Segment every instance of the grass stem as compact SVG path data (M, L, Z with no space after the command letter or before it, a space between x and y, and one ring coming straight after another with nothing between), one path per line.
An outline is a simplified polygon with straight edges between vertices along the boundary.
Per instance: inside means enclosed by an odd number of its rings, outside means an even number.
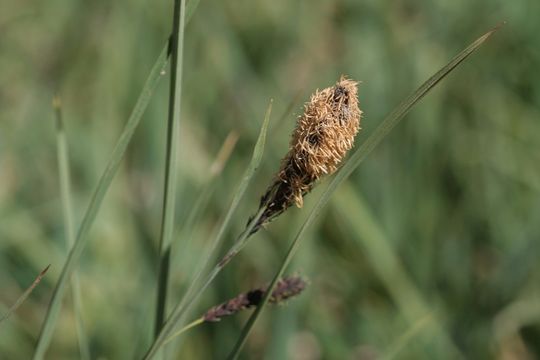
M251 160L244 174L240 183L235 192L230 206L222 222L216 235L211 242L211 247L206 256L197 270L194 279L183 297L175 307L158 335L148 350L144 358L149 359L153 358L157 352L165 343L165 341L175 329L182 326L191 308L208 286L212 282L222 269L232 258L231 251L239 252L239 244L245 245L253 229L264 212L265 207L262 207L258 213L249 223L246 228L239 236L233 247L222 260L214 268L207 276L202 284L204 273L214 254L218 249L234 213L248 186L253 176L261 163L272 106L272 101L271 101L266 112L259 136L254 148Z
M171 52L171 74L169 94L169 112L168 119L165 172L165 178L161 230L159 252L157 298L156 309L155 330L156 336L162 327L166 312L166 303L170 264L171 246L174 231L177 182L177 150L179 143L179 130L181 110L182 72L185 20L185 0L175 0L173 16L173 28Z
M53 100L53 106L55 113L56 120L57 144L57 150L59 177L64 227L67 249L71 249L75 242L76 233L75 232L71 191L71 182L69 162L69 153L62 113L61 100L59 96L55 96ZM74 272L71 278L71 285L75 322L81 360L87 360L91 358L88 342L84 328L84 324L82 316L82 301L81 288L78 273Z
M151 69L140 94L109 159L106 167L95 189L78 231L75 242L63 266L60 277L54 290L40 333L33 358L39 360L43 358L52 338L61 308L62 300L66 290L67 282L75 269L89 239L88 234L92 226L106 194L119 167L121 161L145 110L148 105L159 82L165 73L165 69L168 64L171 46L169 39ZM187 21L191 18L199 4L199 0L193 0L188 4L187 13Z
M40 272L33 282L17 300L0 319L0 325L4 321L8 319L18 308L28 297L34 289L41 281L43 277L49 269L50 263Z
M146 108L161 78L168 61L168 43L163 49L152 69L138 98L134 108L114 149L110 156L108 163L95 189L78 231L75 242L68 255L53 293L41 330L33 358L39 360L43 359L52 338L61 308L62 300L66 290L67 284L77 265L85 247L89 240L88 234L92 226L106 194L119 167L121 161Z
M194 327L199 325L205 322L204 318L200 317L202 318L197 319L184 327L173 334L168 338L164 341L164 345L168 343L178 336Z
M420 100L432 90L435 86L479 48L500 26L498 26L480 37L454 57L451 61L432 76L392 111L386 117L375 130L351 156L333 178L311 211L292 242L261 302L244 327L233 349L228 357L229 360L237 359L244 344L251 330L262 311L279 279L282 275L298 249L304 234L306 230L320 213L322 209L328 202L331 196L341 183L345 181L367 156L390 132Z

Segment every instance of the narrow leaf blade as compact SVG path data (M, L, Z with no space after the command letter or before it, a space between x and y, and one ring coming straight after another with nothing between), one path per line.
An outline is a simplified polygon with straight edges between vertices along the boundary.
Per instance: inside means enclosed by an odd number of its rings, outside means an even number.
M47 267L43 269L33 282L9 309L6 314L3 315L0 319L0 324L5 320L7 320L21 305L28 297L34 289L41 281L43 277L49 269L50 265L47 266Z
M171 250L175 219L178 168L177 161L177 150L179 146L181 113L182 105L182 80L185 15L185 0L175 0L173 19L173 28L171 62L171 72L169 94L169 106L167 136L166 153L161 230L159 245L159 256L157 286L157 294L155 328L156 335L161 328L166 314L166 305L170 267Z
M244 195L247 188L250 182L260 165L264 150L273 101L271 101L267 109L263 123L256 143L253 152L251 160L243 176L241 181L234 194L229 208L214 239L212 239L209 251L199 267L195 277L183 298L176 306L160 333L146 354L144 359L150 359L154 357L156 353L165 343L174 330L183 325L191 307L221 270L217 267L202 281L202 277L207 266L210 261L214 256L220 244L240 201Z
M43 324L34 355L34 359L42 359L51 340L61 307L61 303L69 280L89 239L87 235L95 219L107 191L118 169L127 147L154 92L168 62L168 44L163 49L158 59L154 65L124 129L109 159L107 166L98 183L82 221L74 244L67 258L56 286Z
M71 248L75 242L75 230L73 216L73 210L71 192L71 186L69 160L69 154L66 134L62 114L61 101L59 96L55 96L53 100L53 105L56 115L56 124L57 154L59 183L64 226L64 232L66 240L67 249ZM84 327L82 315L82 299L81 288L77 272L75 272L71 279L71 286L73 302L73 309L81 359L84 360L90 359L89 343L87 339Z
M33 359L42 359L50 342L60 310L62 300L67 282L78 262L87 241L86 235L94 221L102 201L119 166L121 160L137 126L162 76L166 73L165 69L169 61L170 39L169 39L155 62L136 103L134 108L109 160L108 164L95 190L78 232L76 241L69 254L55 289L43 324L34 355ZM187 6L186 15L186 25L189 21L198 6L200 0L191 0Z
M339 185L345 181L367 156L422 98L442 80L483 44L491 35L500 28L500 25L483 35L454 57L451 61L432 76L392 111L358 149L352 155L332 180L321 196L292 242L286 255L282 262L261 302L244 327L238 340L228 358L233 359L237 358L254 324L260 315L270 296L278 280L283 274L285 270L298 248L305 232L319 214Z

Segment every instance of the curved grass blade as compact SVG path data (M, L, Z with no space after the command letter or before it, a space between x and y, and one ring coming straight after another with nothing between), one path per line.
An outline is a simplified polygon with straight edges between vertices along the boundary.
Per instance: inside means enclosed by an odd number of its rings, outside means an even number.
M185 0L174 0L173 25L171 68L171 75L169 93L169 106L167 136L165 169L161 231L159 245L159 251L156 312L155 323L155 334L157 335L163 325L166 312L166 305L170 267L171 247L174 230L176 202L177 182L177 150L179 145L180 129L182 77L185 18Z
M56 116L57 150L59 177L64 227L67 248L70 249L75 242L75 233L71 195L71 186L68 149L62 114L61 103L60 97L55 96L53 100L53 106ZM82 360L90 359L90 351L82 317L82 299L79 278L77 272L74 272L71 278L71 285L75 323L79 347L80 356Z
M319 214L330 198L333 193L342 182L346 180L367 156L424 96L443 79L466 59L476 50L496 31L500 28L502 24L483 35L454 57L450 62L431 77L392 111L366 140L352 155L334 177L317 202L306 220L302 225L296 236L292 242L287 253L273 279L263 299L244 327L240 336L228 359L236 359L238 356L254 324L258 318L277 282L284 272L298 248L305 231Z
M192 17L199 4L200 0L191 0L189 1L188 1L185 7L185 13L186 25Z
M144 358L149 359L153 358L158 350L162 347L175 329L181 327L187 316L191 307L208 286L222 269L224 265L218 264L206 278L201 286L200 285L204 271L211 259L213 259L234 214L253 176L258 169L261 162L265 144L267 131L272 108L272 101L271 101L266 112L264 120L253 153L251 160L234 195L230 206L224 218L216 235L212 241L207 255L196 272L195 277L182 299L176 306L156 339L149 349ZM247 238L258 217L251 221L251 228L250 226L241 234L240 241L243 237ZM262 215L261 211L258 216Z
M27 289L17 300L9 309L6 314L3 315L0 319L0 324L5 320L7 320L18 308L27 298L38 284L39 284L41 280L48 270L50 266L50 264L45 268L44 268L36 278L34 281Z
M210 173L201 187L201 189L186 219L185 223L181 226L187 239L191 239L193 235L193 229L206 209L212 195L216 188L217 182L217 178L221 173L225 164L228 160L231 153L235 146L239 136L235 132L231 132L227 137L214 162L210 168Z
M121 160L137 126L162 76L166 73L165 69L169 60L170 38L162 50L158 58L153 66L140 95L109 160L108 164L98 183L79 229L75 243L68 256L55 289L42 327L34 355L34 359L42 359L50 342L59 313L67 281L71 275L82 253L87 241L87 234L96 216L106 192L119 166ZM198 6L199 0L191 0L187 7L186 25Z
M392 344L389 347L381 357L381 359L386 360L390 360L396 358L399 353L421 333L427 330L433 320L433 315L429 313L418 319L413 325L412 325Z
M217 186L218 176L222 173L223 169L228 161L232 152L235 147L239 137L239 136L234 130L229 133L221 147L214 161L209 169L209 175L202 185L198 195L185 220L180 226L181 230L181 236L188 240L184 245L189 248L192 241L195 226L199 221L202 215L206 210L210 200ZM174 266L181 263L183 261L178 253L173 257L172 265L173 267L172 272L175 271Z
M361 196L354 189L350 183L342 184L341 191L336 193L332 200L332 204L338 214L343 226L350 231L351 238L356 240L361 245L371 267L386 288L394 303L410 326L417 324L419 320L427 316L431 317L429 330L422 336L416 339L415 343L423 347L425 351L430 353L433 358L448 356L454 359L463 359L464 356L453 342L451 336L445 328L436 311L430 308L430 304L423 296L421 292L415 285L388 238Z
M168 61L168 46L165 46L153 67L133 110L121 135L109 159L107 166L98 183L82 221L74 245L71 249L63 268L51 300L34 354L34 359L42 359L51 340L61 306L62 299L66 289L67 283L71 276L89 239L87 235L93 223L108 189L119 167L120 162L140 120L163 74Z

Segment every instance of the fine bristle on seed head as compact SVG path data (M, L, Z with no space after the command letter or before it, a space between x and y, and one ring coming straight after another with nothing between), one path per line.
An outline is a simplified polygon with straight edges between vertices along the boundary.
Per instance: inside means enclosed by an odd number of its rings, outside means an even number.
M299 207L303 207L303 196L308 193L322 176L331 174L335 172L348 151L353 147L355 137L360 128L361 112L358 105L358 82L349 79L345 76L341 76L340 80L333 86L315 92L304 106L304 112L297 120L297 124L291 138L289 150L286 156L282 159L280 169L276 176L274 181L262 198L261 205L267 207L252 232L256 232L261 226L270 221L294 204Z
M293 188L294 200L297 206L302 207L302 197L305 192L310 190L313 183L321 177L335 172L345 155L353 146L355 137L360 127L360 120L361 112L358 106L357 93L357 82L343 77L333 86L314 93L304 107L304 112L298 119L296 128L293 133L290 145L290 150L283 163L279 176L281 180L289 182Z
M248 292L242 293L226 302L213 307L206 312L201 318L206 322L215 322L220 321L223 317L232 315L240 311L259 305L263 298L268 286L263 287L251 290ZM307 284L306 280L299 276L290 276L279 279L269 299L269 303L274 304L283 304L288 300L300 294L306 288Z
M305 106L305 113L299 117L297 127L293 134L290 154L294 160L306 173L315 178L335 172L339 164L347 152L352 148L355 137L359 129L361 112L358 107L357 94L357 82L342 77L334 86L316 92Z

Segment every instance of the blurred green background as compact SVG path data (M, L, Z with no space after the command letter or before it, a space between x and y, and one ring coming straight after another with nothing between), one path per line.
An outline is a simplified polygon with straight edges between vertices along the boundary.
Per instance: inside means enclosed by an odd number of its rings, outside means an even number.
M174 248L171 303L181 295L228 205L248 161L270 98L275 102L264 161L239 209L225 243L228 247L251 215L285 152L294 123L311 91L333 84L342 73L361 81L359 98L364 115L358 145L394 106L468 44L501 21L509 22L485 46L418 105L338 191L310 231L288 273L299 273L311 279L307 291L284 307L268 307L258 323L242 355L247 359L353 359L404 358L534 359L540 357L540 65L540 2L491 0L382 1L326 0L256 0L202 1L186 30L177 232ZM0 325L0 359L25 359L31 356L53 289L66 256L56 157L54 118L51 101L55 92L61 93L69 145L77 225L146 78L171 29L172 1L27 0L0 2L0 314L5 312L46 264L52 264L49 273L15 315ZM163 79L144 117L94 225L79 269L83 295L83 317L93 358L120 359L139 358L150 343L152 333L165 147L168 81ZM193 314L270 280L291 240L325 184L308 196L304 209L292 209L256 237L217 279ZM233 346L248 313L213 324L204 324L186 334L179 358L223 359ZM210 176L210 168L228 133L239 134L239 141L214 186L207 206L193 228L182 227ZM54 360L79 358L72 299L68 291L48 357Z

